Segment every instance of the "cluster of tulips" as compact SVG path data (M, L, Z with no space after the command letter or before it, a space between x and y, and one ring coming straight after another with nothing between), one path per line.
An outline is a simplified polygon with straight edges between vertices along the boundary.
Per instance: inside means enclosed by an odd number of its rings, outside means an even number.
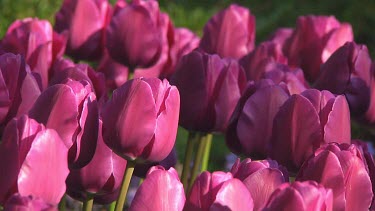
M160 11L157 0L118 0L114 6L106 0L64 0L52 26L48 21L30 18L15 21L8 29L0 44L0 204L4 210L57 210L59 205L63 207L65 194L83 203L83 210L92 210L93 203L110 204L109 209L122 210L222 210L242 211L247 210L336 210L374 210L375 164L367 143L351 137L351 121L371 130L375 122L375 66L365 45L354 43L351 24L340 22L332 16L300 16L294 28L279 28L266 40L255 46L255 18L248 9L237 5L231 5L213 16L205 25L201 39L187 28L176 28L167 14ZM212 138L212 133L224 134L227 145L232 152L245 159L236 161L229 172L219 171L207 172ZM175 143L179 125L189 131L182 170L177 171ZM131 203L126 203L126 195L133 174L143 178Z

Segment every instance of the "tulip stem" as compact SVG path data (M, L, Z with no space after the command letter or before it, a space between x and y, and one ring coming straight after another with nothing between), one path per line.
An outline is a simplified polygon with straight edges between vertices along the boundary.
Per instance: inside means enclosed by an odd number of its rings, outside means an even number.
M212 143L212 139L213 135L210 133L208 134L207 134L205 138L205 143L206 141L205 146L204 153L202 161L201 172L205 171L207 170L210 154L211 147Z
M58 206L58 210L61 211L65 211L66 209L66 195L64 194ZM2 210L1 208L0 210Z
M181 180L185 189L186 194L187 192L188 178L190 166L191 160L193 154L194 146L194 141L196 134L193 132L189 132L186 149L185 154L183 167L182 171Z
M93 207L93 204L94 200L93 196L88 196L88 199L87 200L83 202L83 209L81 210L86 211L91 211Z
M201 137L200 139L198 151L196 154L193 167L191 174L191 176L189 184L189 191L192 186L196 177L198 174L198 170L201 164L204 151L206 143L205 138L205 136Z
M114 211L115 210L116 202L115 200L114 202L112 202L109 206L109 211Z
M127 164L121 187L119 196L115 207L115 211L122 211L125 203L126 202L126 198L130 182L134 170L135 164L135 162L133 161L127 161Z

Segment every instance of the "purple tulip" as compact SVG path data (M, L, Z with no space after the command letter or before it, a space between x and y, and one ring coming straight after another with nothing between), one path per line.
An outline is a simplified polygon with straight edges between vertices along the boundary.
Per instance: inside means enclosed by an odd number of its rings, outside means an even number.
M348 101L352 114L360 115L365 113L369 107L370 99L370 90L372 73L371 66L372 62L367 47L364 45L358 45L353 42L348 42L334 52L330 58L321 66L320 75L316 81L314 87L321 90L328 90L335 94L344 94Z
M105 76L106 86L109 90L113 90L119 87L125 83L128 79L128 77L129 71L127 67L117 62L110 57L107 51L106 50L101 60L97 69L98 72L102 72Z
M56 84L46 89L38 98L29 113L30 117L43 124L48 128L55 129L69 148L69 163L70 167L79 168L85 165L90 161L94 154L98 135L98 128L99 120L98 108L95 95L92 91L89 82L85 81L78 82L68 79L65 84Z
M310 15L308 16L302 16L298 18L296 28L291 37L287 42L286 51L289 63L292 67L301 67L305 73L307 79L312 82L316 80L319 75L320 65L325 62L326 62L333 52L348 41L353 41L353 32L350 24L346 23L341 23L332 16L316 16Z
M220 131L225 131L232 113L246 85L245 73L236 60L225 60L216 55L210 55L196 50L182 57L170 82L178 87L181 95L180 125L187 129L205 132Z
M308 157L312 155L315 149L326 143L333 142L346 143L350 143L351 138L350 129L350 114L348 105L345 97L341 95L336 97L328 91L320 91L313 89L309 89L300 94L292 95L281 107L275 117L273 127L270 150L271 158L275 159L281 164L287 167L289 171L296 171Z
M162 21L163 19L162 14L159 10L158 2L154 0L148 1L136 0L122 8L115 9L114 14L107 29L106 38L107 41L106 46L112 58L117 61L127 66L132 70L136 67L149 67L155 63L159 58L162 52L163 39L162 26Z
M55 30L60 33L66 31L68 32L67 53L77 59L96 59L100 57L102 53L104 45L104 39L105 27L108 23L111 8L109 2L106 0L64 0L60 9L56 14L55 19Z
M326 211L332 211L332 191L313 181L302 182L286 183L282 185L277 189L272 194L263 210L266 211L278 210L299 211L303 210L306 211L315 211L319 210Z
M48 21L35 18L28 18L21 20L16 20L9 28L1 42L1 50L18 54L20 54L26 58L26 62L30 65L32 71L37 73L40 75L43 89L47 87L49 76L49 70L55 60L63 55L65 49L66 39L65 37L54 32L51 25Z
M57 205L65 192L65 181L69 172L67 160L68 152L68 148L55 131L50 129L46 129L42 124L38 124L35 120L31 119L25 115L17 119L12 119L5 129L0 147L0 169L4 169L0 175L0 203L4 205L7 199L12 195L17 192L22 196L31 196L39 198L52 205Z
M184 210L187 211L223 210L253 210L254 205L253 200L250 193L247 189L245 185L239 180L233 177L231 173L219 172L214 172L212 173L205 171L198 176L195 181L192 187L185 205Z
M58 211L57 207L47 203L41 199L40 198L36 198L32 196L22 196L19 194L14 194L7 202L4 207L4 211L29 211L27 210L36 211Z
M166 170L161 166L155 166L150 169L144 181L138 189L133 200L129 210L132 211L139 211L154 210L167 211L171 210L182 211L185 203L185 197L184 188L182 184L179 179L177 171L173 168Z
M107 102L102 110L103 126L103 137L106 144L115 152L122 157L132 160L141 159L153 162L157 162L163 160L170 152L174 145L177 132L179 114L180 100L179 92L175 86L171 86L167 80L162 81L156 78L138 78L129 81L113 92L112 99Z
M288 173L285 167L281 166L275 161L271 160L267 160L251 161L251 159L247 158L240 163L240 159L237 159L236 163L232 166L231 172L235 178L240 179L245 185L251 194L254 202L254 211L262 210L269 197L273 192L277 188L282 184L289 181Z
M296 179L301 181L308 180L313 180L318 182L327 188L331 188L333 193L333 210L369 210L373 196L371 181L360 152L355 145L331 143L324 146L315 151L314 155L305 162L300 171Z
M273 123L276 114L285 101L288 99L289 95L281 86L275 84L269 80L262 80L255 83L250 82L244 93L239 100L237 105L231 117L226 134L226 142L230 149L234 152L248 156L257 157L262 159L268 157L269 146L272 133Z
M40 89L37 80L31 72L28 66L20 55L15 55L10 53L6 53L0 56L0 82L1 86L0 97L0 130L2 131L8 122L14 117L19 117L28 112L40 94Z
M217 54L222 57L238 59L253 50L255 41L255 18L247 8L232 4L227 8L214 15L207 23L204 28L203 36L201 41L200 46L205 52L212 54Z

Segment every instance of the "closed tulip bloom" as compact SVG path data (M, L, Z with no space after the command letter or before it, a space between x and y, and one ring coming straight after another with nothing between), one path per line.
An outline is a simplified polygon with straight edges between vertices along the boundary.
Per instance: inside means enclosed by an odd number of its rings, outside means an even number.
M161 36L163 35L161 31L161 14L159 10L158 2L154 0L150 1L137 0L115 11L108 26L106 36L106 46L112 58L134 70L135 67L149 67L157 61L162 51L162 40Z
M305 162L300 171L296 179L301 181L308 180L313 180L318 182L327 188L331 188L333 193L333 210L368 210L372 202L373 196L371 181L360 152L355 145L331 143L323 146L315 151L314 155Z
M216 55L210 55L196 50L184 56L179 63L174 74L171 79L171 83L177 86L181 94L180 125L189 130L201 131L202 132L225 131L232 113L246 85L246 77L244 72L236 60L225 60Z
M336 97L328 91L321 91L313 89L309 89L300 94L292 95L281 107L275 117L274 122L270 150L271 158L275 159L281 164L287 167L289 171L296 171L308 157L312 155L315 150L326 143L333 142L346 143L350 143L351 139L350 128L350 114L348 105L344 96L340 95Z
M277 189L274 192L269 199L263 211L281 210L296 211L332 211L332 191L313 181L302 182L286 183L282 185Z
M253 50L255 41L255 18L247 8L234 4L232 4L227 8L214 15L206 24L204 28L203 36L200 43L200 47L206 52L212 54L217 54L222 57L238 59Z
M285 46L287 41L292 35L294 31L294 29L290 28L277 28L271 35L268 39L268 41L270 41L280 46L283 50Z
M4 207L4 211L29 211L27 210L35 211L39 210L40 211L58 211L58 207L47 203L41 199L40 198L36 198L32 196L22 196L19 194L14 194L7 202Z
M65 192L65 181L69 172L67 160L68 152L68 148L55 131L51 129L47 129L42 125L24 115L18 119L14 119L10 121L5 130L3 135L2 142L0 146L0 168L2 173L0 175L0 203L3 205L10 196L17 192L22 196L31 196L39 198L52 205L57 205Z
M138 78L129 81L114 91L111 99L104 106L102 110L103 126L103 137L106 144L119 155L127 159L134 160L139 159L154 162L160 161L167 157L174 145L177 132L180 103L180 98L178 90L175 86L171 86L167 80L162 80L155 78Z
M318 78L321 64L327 61L334 51L340 47L348 41L353 41L353 32L350 24L346 23L340 23L334 16L316 16L311 15L307 16L302 16L298 18L296 28L288 41L285 51L290 65L294 67L301 67L305 73L306 77L310 82L314 82Z
M43 89L47 88L50 73L49 70L55 60L63 55L64 51L65 51L66 39L63 35L58 34L54 32L51 25L48 21L35 18L28 18L21 20L17 20L11 24L1 42L1 50L18 54L20 54L25 57L27 64L29 64L32 71L37 73L40 75Z
M371 65L372 61L367 48L365 45L360 45L353 42L348 42L334 52L330 58L321 66L321 73L319 77L316 81L314 87L321 90L328 90L335 94L341 94L345 95L348 101L352 114L359 116L365 113L369 107L370 99L370 91L372 72Z
M247 156L255 157L264 159L264 158L268 157L269 146L272 133L273 123L276 114L285 101L289 98L289 94L280 86L275 84L270 80L262 80L255 83L249 83L248 86L239 100L230 120L226 134L226 143L232 151L238 154L243 154Z
M102 53L104 45L104 39L105 27L108 21L110 13L110 3L106 0L64 0L60 9L56 14L55 19L55 30L60 33L66 31L68 32L67 54L77 59L96 59L100 57Z
M1 89L0 94L0 127L2 131L8 122L14 117L19 117L23 115L23 114L27 114L40 94L40 90L39 83L37 83L37 79L31 72L29 66L25 62L21 55L15 55L11 53L6 53L0 56L0 84Z
M251 194L254 202L254 211L262 210L269 197L273 192L277 188L282 184L289 181L288 172L285 167L278 165L277 161L269 160L263 160L253 161L248 158L240 162L240 159L237 159L236 163L232 166L231 172L235 178L240 179L245 185Z
M171 210L182 211L185 203L185 197L184 188L182 184L179 179L177 171L173 167L167 170L160 166L155 166L150 169L144 181L138 189L132 202L129 211L143 211L154 210L167 211Z
M65 84L57 84L50 87L43 92L36 101L29 113L30 117L43 124L48 128L55 129L65 143L69 148L69 161L70 167L78 168L84 166L90 161L94 154L98 135L98 128L99 120L98 108L95 94L94 94L88 81L75 81L68 79Z
M117 62L111 58L107 51L105 51L103 56L97 68L97 71L103 73L105 77L105 82L107 89L112 90L116 89L125 83L128 79L129 69L125 66L122 64Z
M219 172L214 172L212 173L205 171L198 176L195 181L191 189L184 208L185 211L195 211L218 210L253 210L254 205L253 200L250 193L247 189L245 185L239 180L233 177L231 173Z

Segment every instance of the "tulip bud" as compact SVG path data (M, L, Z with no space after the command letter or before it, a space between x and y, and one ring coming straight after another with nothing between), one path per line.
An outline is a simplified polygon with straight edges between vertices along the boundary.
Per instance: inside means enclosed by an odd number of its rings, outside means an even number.
M203 49L207 53L220 55L222 57L238 59L253 50L255 41L255 18L247 8L232 4L227 8L214 15L207 23L204 28L203 36L199 47Z
M369 210L373 196L371 181L360 152L355 145L331 143L323 146L317 150L315 152L303 165L296 179L301 181L310 180L316 181L323 185L327 188L331 188L333 193L333 210Z
M64 0L60 10L56 13L55 20L55 30L60 33L68 30L67 54L77 59L96 59L100 57L102 53L104 45L104 30L109 18L110 8L110 3L106 0Z
M29 210L33 210L38 211L36 210L43 211L58 211L57 207L47 203L41 199L40 198L36 198L32 196L22 196L19 194L14 194L7 202L4 207L4 211L21 211L25 210L25 211Z
M333 52L348 41L353 41L353 32L350 24L346 23L341 23L332 16L316 16L311 15L307 16L302 16L298 18L296 28L289 40L285 50L289 63L293 67L302 67L306 77L310 82L314 82L319 76L320 65L325 62L326 62Z
M273 193L270 197L263 211L282 210L294 211L309 210L317 210L332 211L332 191L313 181L302 182L286 183L282 185L277 189Z
M281 107L275 117L273 127L270 150L271 158L275 159L281 164L287 167L289 171L296 171L308 157L312 155L315 149L326 143L333 142L346 143L350 143L351 138L350 133L350 114L347 102L344 96L341 95L336 97L328 91L321 91L310 89L300 94L292 95Z
M167 211L171 210L182 211L185 203L185 195L183 186L179 179L177 171L173 168L166 170L161 166L155 166L150 169L144 181L138 189L133 200L129 210L131 211L146 210L150 209L154 210Z
M18 119L12 119L5 129L0 147L0 169L4 170L0 175L0 203L3 205L10 196L17 192L22 196L31 196L39 198L52 205L57 205L65 192L65 181L69 172L67 160L68 152L68 148L58 135L55 130L47 129L42 125L24 115Z
M175 74L172 76L171 83L177 86L181 94L180 125L189 130L194 130L204 132L225 131L230 117L246 85L246 78L243 70L235 60L225 60L216 55L211 55L197 51L193 51L182 58L177 66Z
M137 78L127 82L119 88L113 92L112 99L107 102L102 109L103 127L103 138L106 144L115 152L122 157L132 160L139 159L155 162L163 160L170 152L174 145L177 132L180 102L179 92L175 86L171 86L167 80L162 81L156 78Z

